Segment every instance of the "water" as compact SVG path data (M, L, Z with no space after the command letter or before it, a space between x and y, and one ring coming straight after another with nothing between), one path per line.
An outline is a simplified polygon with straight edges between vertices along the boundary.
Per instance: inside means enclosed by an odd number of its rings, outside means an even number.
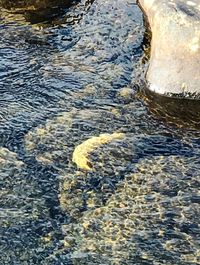
M83 1L47 19L46 13L37 17L11 13L5 10L1 11L0 38L0 143L1 209L0 213L1 227L0 250L1 264L42 264L46 265L77 264L146 264L185 265L200 264L199 253L199 195L200 146L199 135L198 103L186 104L180 101L172 113L170 105L176 105L170 100L147 96L139 91L143 87L144 57L144 24L142 14L134 0ZM80 151L73 162L74 151L80 145ZM195 111L187 111L190 105L194 106Z

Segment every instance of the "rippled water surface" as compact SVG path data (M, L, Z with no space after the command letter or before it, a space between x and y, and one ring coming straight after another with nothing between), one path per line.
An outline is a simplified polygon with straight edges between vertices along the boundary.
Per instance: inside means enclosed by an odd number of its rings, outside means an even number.
M170 113L161 118L160 109L156 104L152 107L154 100L141 95L139 90L144 69L144 28L142 14L134 0L95 0L94 2L82 1L52 18L42 23L43 14L37 17L11 13L1 9L0 40L0 174L1 185L0 198L1 203L0 216L1 227L0 248L1 264L10 265L41 264L48 265L75 264L166 265L185 265L200 264L199 192L200 170L200 148L198 120L193 125L193 114L182 111L177 119ZM169 110L167 103L161 100L161 106ZM175 112L182 110L179 104Z

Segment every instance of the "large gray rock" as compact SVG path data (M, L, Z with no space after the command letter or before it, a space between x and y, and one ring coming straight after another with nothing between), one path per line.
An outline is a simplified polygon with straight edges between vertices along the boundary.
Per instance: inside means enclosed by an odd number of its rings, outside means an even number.
M200 92L200 0L139 0L139 3L148 18L152 33L151 48L151 55L149 68L147 72L147 82L148 80L150 90L160 94L166 94L170 95L179 94L185 97L197 96Z

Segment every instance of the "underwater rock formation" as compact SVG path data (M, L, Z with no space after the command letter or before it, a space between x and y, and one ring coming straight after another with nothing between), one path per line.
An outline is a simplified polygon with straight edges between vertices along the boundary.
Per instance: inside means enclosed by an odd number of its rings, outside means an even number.
M92 130L94 134L99 134L99 127L105 130L108 128L108 123L114 118L114 114L110 113L111 112L96 110L92 111L71 109L71 111L62 113L62 114L52 120L48 121L45 126L41 126L37 128L33 131L30 131L27 135L25 140L26 144L26 150L32 153L36 156L36 160L46 165L49 164L57 163L64 168L69 166L68 164L72 159L72 158L76 145L80 146L78 142L85 142L85 140L92 137L91 132ZM74 155L74 161L78 160L77 159L76 151ZM80 129L82 134L81 136L77 132L78 129ZM117 134L119 138L120 134Z
M184 97L197 97L200 91L200 11L200 1L198 0L185 1L181 0L139 0L139 3L147 16L152 31L151 52L150 64L147 73L147 79L150 90L160 94L165 94L171 96L177 95Z
M122 181L124 173L128 168L129 164L129 160L133 159L134 155L130 146L123 151L125 144L130 145L126 142L126 138L121 134L113 133L115 134L104 134L97 137L93 137L83 143L85 147L83 145L83 155L85 150L89 151L86 155L92 168L89 170L82 169L73 171L69 169L63 171L60 177L60 204L62 211L72 218L77 221L85 211L94 209L98 207L103 206L108 199L113 193L118 182ZM91 140L92 140L91 150L88 147ZM80 162L85 162L81 155ZM100 145L96 147L96 143L100 143Z
M73 153L73 162L76 163L79 168L86 170L91 170L92 168L92 166L88 158L89 153L93 151L100 146L104 144L106 144L113 140L117 139L121 139L124 137L123 133L114 133L112 134L102 134L99 136L94 136L89 139L85 141L81 144L76 147Z
M48 120L46 124L35 129L27 134L25 140L26 151L35 157L37 162L46 166L50 165L56 167L60 174L60 195L59 197L61 209L71 217L77 219L81 215L82 211L103 205L103 204L111 194L115 188L115 184L120 181L127 166L134 155L130 146L126 147L123 146L125 138L123 133L112 133L108 128L116 115L109 111L101 110L88 111L88 110L75 110L65 112L51 120ZM112 127L113 131L118 131L115 126L119 126L117 117ZM78 170L74 162L79 166ZM92 135L99 135L97 138ZM101 135L100 131L104 132Z
M81 257L81 264L156 264L160 265L165 264L177 264L181 265L198 264L199 260L198 240L197 233L199 233L198 217L199 213L197 190L199 179L197 172L188 176L194 170L188 167L188 161L195 168L195 161L191 158L182 158L174 156L169 157L157 156L151 160L149 159L140 160L133 173L126 176L124 181L117 184L117 189L104 206L85 212L79 223L76 223L63 225L63 231L65 235L64 243L65 249L69 249L73 252L71 256L74 260L74 264L79 264L79 257Z
M1 202L1 213L0 217L4 216L4 220L0 220L3 227L7 221L8 224L8 219L11 223L15 218L15 220L21 216L22 215L22 211L19 206L21 204L22 200L19 195L17 198L16 193L18 192L14 192L16 182L19 181L24 164L22 161L18 160L17 155L16 153L12 152L6 148L1 147L0 150L0 164L1 186L0 196Z
M93 152L97 154L100 149L109 144L113 143L113 144L124 139L125 135L119 132L121 115L114 109L109 109L107 110L94 110L88 111L87 109L83 110L73 109L68 112L63 112L56 117L47 121L45 125L41 125L28 133L25 138L25 148L28 153L34 155L37 161L45 165L51 165L56 164L61 168L65 169L71 167L76 170L77 168L74 163L81 169L89 170L92 167L87 166L87 162L91 161L93 170L96 166L93 160L90 161ZM112 129L116 132L114 134L111 130ZM112 122L112 128L109 127Z

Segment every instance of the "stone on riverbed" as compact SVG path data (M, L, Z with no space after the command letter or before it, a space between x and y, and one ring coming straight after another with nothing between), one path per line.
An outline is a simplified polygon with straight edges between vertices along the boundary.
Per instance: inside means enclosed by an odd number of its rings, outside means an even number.
M35 155L37 161L45 165L52 165L55 163L65 168L70 166L67 161L71 161L72 156L75 163L81 168L89 170L87 166L87 159L85 155L91 153L91 149L95 146L100 146L100 144L107 139L107 142L115 138L120 138L122 134L119 133L113 134L107 131L112 120L114 120L115 115L111 111L97 110L81 110L73 109L68 112L64 112L53 119L47 121L46 125L43 125L28 133L25 138L25 142L26 150L34 155ZM100 127L104 133L102 137L93 137L93 134L99 134ZM81 129L81 135L76 131ZM80 151L80 146L84 148Z
M199 179L194 158L183 158L175 156L166 157L162 156L156 156L153 158L141 159L135 166L134 171L130 174L126 175L124 181L117 184L117 188L115 192L103 206L85 211L78 223L69 224L63 225L64 241L64 247L66 251L70 250L73 264L157 264L180 264L185 265L199 264L199 259L198 240L196 234L199 230L198 221L199 209L197 201L198 197L196 193Z
M196 97L200 92L200 0L193 0L189 1L181 0L139 0L140 5L146 14L152 31L151 52L150 64L147 73L147 80L149 84L149 89L157 93L171 95L179 94L179 96L188 97Z
M91 170L92 168L92 166L88 158L89 153L93 151L100 146L104 144L106 144L113 140L117 139L121 139L125 136L124 135L123 133L114 133L112 134L102 134L99 136L94 136L89 139L85 141L81 144L76 147L73 153L73 162L80 168L86 170Z

